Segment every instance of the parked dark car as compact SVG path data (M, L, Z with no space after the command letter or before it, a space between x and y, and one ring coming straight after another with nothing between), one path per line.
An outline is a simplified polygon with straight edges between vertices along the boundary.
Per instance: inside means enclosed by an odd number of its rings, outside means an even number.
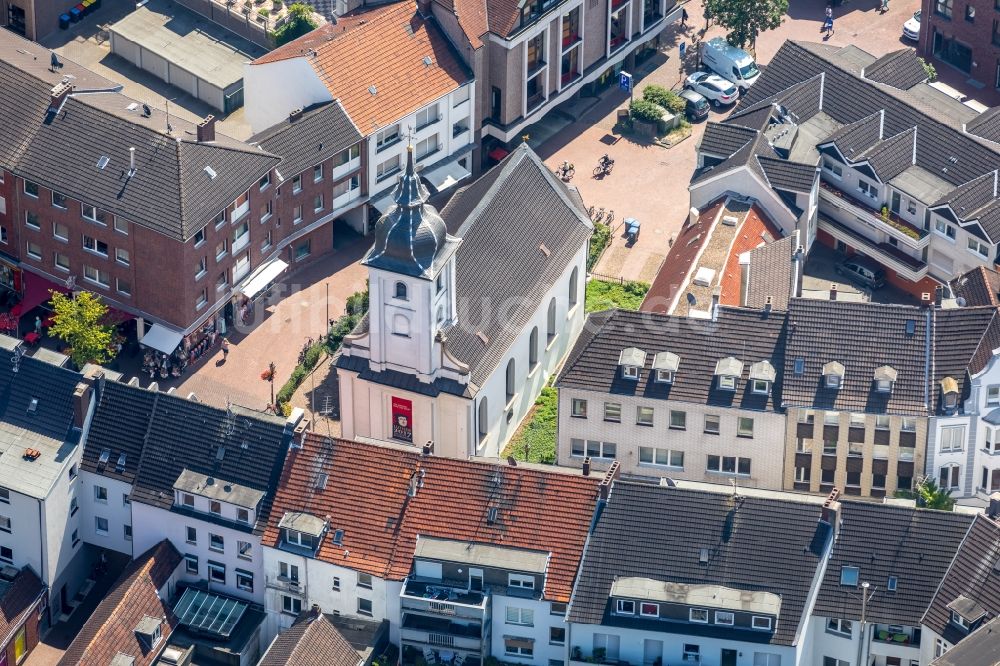
M710 110L710 105L707 99L701 94L690 89L685 89L678 93L681 98L685 100L686 104L685 113L689 121L694 122L702 120L708 117Z
M843 261L836 266L837 273L864 287L875 290L885 286L885 271L876 263L864 257L856 255Z

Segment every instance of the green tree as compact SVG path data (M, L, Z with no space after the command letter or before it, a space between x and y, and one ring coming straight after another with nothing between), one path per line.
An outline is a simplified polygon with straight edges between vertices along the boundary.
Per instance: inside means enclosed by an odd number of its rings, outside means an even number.
M83 291L73 297L52 291L53 323L49 330L49 334L65 342L70 348L69 355L78 368L89 362L98 363L105 363L113 358L112 341L114 327L106 323L108 308L95 296L89 292Z
M956 501L951 497L952 491L949 489L943 489L939 488L935 480L931 477L927 477L917 485L916 492L918 505L931 509L936 509L949 511L953 509Z
M730 44L742 48L749 46L754 49L757 36L768 30L773 30L780 26L789 6L788 0L705 0L705 13L719 25L729 30L726 39Z
M922 58L918 58L922 66L927 77L929 82L934 82L937 78L937 74L936 69L933 64L928 62Z
M302 3L294 3L289 5L286 20L274 33L275 43L280 46L310 32L319 27L312 15L311 7Z
M664 108L673 113L680 113L684 111L686 107L686 101L674 92L660 85L652 84L645 87L642 94L643 99Z

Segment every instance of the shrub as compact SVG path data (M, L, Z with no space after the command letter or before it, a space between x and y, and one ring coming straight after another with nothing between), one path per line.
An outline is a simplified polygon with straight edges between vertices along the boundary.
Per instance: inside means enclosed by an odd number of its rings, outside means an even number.
M274 32L275 45L280 46L312 31L318 26L312 15L312 11L309 6L301 3L294 3L288 6L287 21Z
M662 86L653 84L645 87L642 96L643 100L651 102L673 113L680 113L684 111L686 107L686 103L684 99L672 91Z
M535 408L531 418L524 423L505 451L504 455L543 464L554 464L556 457L556 436L558 393L555 388L546 385L535 402Z
M258 11L258 15L262 17L266 18L270 15L270 11L266 8L260 8Z
M591 270L609 243L611 234L610 229L607 225L600 223L594 223L594 231L590 241L587 265L587 271Z
M659 121L662 117L663 111L657 104L645 99L640 99L632 102L630 106L630 111L633 119L651 123Z
M934 82L937 78L937 74L934 65L928 62L922 58L918 58L922 66L927 77L929 82Z

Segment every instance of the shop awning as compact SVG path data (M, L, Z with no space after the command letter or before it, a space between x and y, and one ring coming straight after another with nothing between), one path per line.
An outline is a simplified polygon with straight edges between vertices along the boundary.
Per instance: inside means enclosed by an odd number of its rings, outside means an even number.
M181 332L166 327L160 324L154 324L140 341L142 345L156 350L165 354L169 354L173 353L180 343L183 337Z
M23 298L19 304L20 308L18 312L19 317L25 315L36 307L47 301L51 298L50 290L54 290L63 293L67 291L65 286L55 283L35 274L25 271L23 274L24 285Z
M456 161L452 161L421 172L421 176L438 192L448 189L460 181L471 176L471 172L467 169L463 167Z
M248 278L244 283L242 287L238 287L236 291L249 298L253 298L268 287L275 280L287 269L288 264L280 259L275 259L263 265Z

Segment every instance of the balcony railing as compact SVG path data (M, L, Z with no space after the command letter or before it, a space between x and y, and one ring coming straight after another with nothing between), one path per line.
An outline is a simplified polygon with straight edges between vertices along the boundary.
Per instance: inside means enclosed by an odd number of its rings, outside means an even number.
M561 86L564 87L570 84L582 76L579 72L569 72L561 74Z
M913 225L889 210L884 218L879 211L872 210L864 202L849 195L835 188L827 182L820 180L821 198L830 204L862 219L870 225L915 248L924 248L928 243L928 232Z
M880 263L884 264L912 281L919 280L926 275L928 268L926 263L902 251L888 243L878 243L821 212L819 212L819 226L836 238L848 244L861 249Z
M299 580L295 580L280 576L266 576L266 587L300 595L305 595L305 587Z
M573 34L572 34L563 38L562 41L562 46L563 52L567 50L571 47L582 41L580 36L578 35L574 29Z
M528 62L527 68L527 72L528 78L532 78L536 74L544 67L545 67L547 63L544 59L540 58L536 58L534 61Z
M485 617L488 599L486 593L475 591L468 591L450 587L441 583L430 583L407 580L401 592L401 608L405 611L414 611L449 617L463 618L481 620Z

